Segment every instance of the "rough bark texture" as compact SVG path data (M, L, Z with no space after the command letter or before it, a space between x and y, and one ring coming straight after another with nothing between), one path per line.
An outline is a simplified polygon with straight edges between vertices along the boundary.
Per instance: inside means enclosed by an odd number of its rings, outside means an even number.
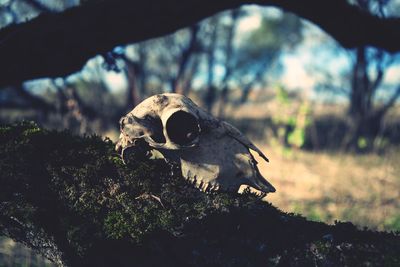
M400 19L382 19L363 12L356 7L350 5L344 0L328 0L324 1L314 0L221 0L217 1L153 0L142 1L136 0L105 0L103 1L91 1L81 6L69 9L61 13L44 14L28 22L10 26L0 31L0 56L1 60L0 73L0 86L10 85L26 80L44 77L54 77L65 76L79 70L88 59L96 55L110 51L113 47L164 35L189 25L220 11L235 8L244 4L252 4L277 6L311 21L335 38L345 47L351 48L368 45L379 47L390 52L396 52L400 50Z
M300 216L283 212L249 192L242 195L225 193L203 193L186 182L179 174L179 170L166 164L162 161L141 159L141 155L133 154L127 165L122 164L110 141L104 141L97 137L77 137L65 132L53 132L41 129L30 122L19 125L0 127L0 235L5 235L24 243L62 266L279 266L398 266L400 262L400 237L396 234L359 230L350 223L337 223L333 225L309 221Z

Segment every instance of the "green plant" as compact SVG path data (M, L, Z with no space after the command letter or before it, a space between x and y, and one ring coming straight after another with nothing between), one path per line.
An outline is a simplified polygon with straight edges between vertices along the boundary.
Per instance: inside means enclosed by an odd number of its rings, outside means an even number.
M287 148L301 148L304 146L306 139L306 128L312 123L312 119L310 114L311 110L309 102L302 102L298 108L295 108L295 103L290 97L288 92L282 85L277 86L276 99L279 104L278 111L273 115L272 119L273 123L277 125L277 131L276 131L278 139L282 145L283 145Z

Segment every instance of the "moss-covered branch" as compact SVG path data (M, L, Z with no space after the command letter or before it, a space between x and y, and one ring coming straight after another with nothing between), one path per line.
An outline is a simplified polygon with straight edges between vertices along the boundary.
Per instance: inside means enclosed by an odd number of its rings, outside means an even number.
M160 161L142 160L124 165L114 151L112 142L95 136L89 137L72 136L67 132L55 132L44 130L31 123L0 127L0 233L26 244L61 265L72 266L270 266L346 266L356 266L365 264L393 266L400 264L400 237L393 234L358 230L350 223L339 223L332 226L307 220L299 216L282 212L248 192L242 195L223 193L204 194L185 182L179 174L179 170Z

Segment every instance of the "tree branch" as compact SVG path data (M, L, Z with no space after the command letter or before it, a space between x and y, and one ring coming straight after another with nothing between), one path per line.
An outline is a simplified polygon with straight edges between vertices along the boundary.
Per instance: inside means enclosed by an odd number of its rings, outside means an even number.
M124 164L114 151L114 144L97 136L73 136L69 133L44 130L33 124L25 123L2 127L0 134L0 204L7 203L0 211L0 233L22 242L54 261L60 266L94 266L98 267L119 266L139 266L143 267L158 266L266 266L274 264L282 266L343 266L343 261L350 266L367 263L373 266L381 266L383 261L388 266L397 266L400 259L400 236L396 234L363 230L358 230L352 223L337 223L330 225L320 222L313 222L297 215L284 213L247 190L240 194L224 192L203 193L184 179L178 166L173 168L162 160L152 160L132 155L131 160ZM148 198L138 197L146 194L157 196ZM163 206L157 201L160 196Z
M398 86L394 93L392 95L384 105L378 110L378 114L381 116L382 116L395 104L397 100L400 96L400 86Z
M360 9L359 7L349 4L347 0L327 0L323 1L313 0L307 0L295 1L287 0L275 1L257 0L257 4L268 5L267 1L272 5L282 8L287 11L291 12L314 23L337 40L340 44L346 48L355 48L361 46L372 46L383 49L389 52L396 52L400 51L400 41L397 37L400 33L400 18L381 18Z
M1 109L13 108L24 109L36 109L41 111L47 114L50 112L55 111L55 106L42 98L35 95L26 90L22 84L14 87L13 90L16 94L15 97L7 97L0 102L1 106Z
M27 3L36 9L41 12L54 12L56 11L52 9L46 5L39 1L35 0L25 0L26 4Z
M53 14L44 14L28 22L10 26L0 31L0 57L2 63L0 67L0 86L15 84L22 81L44 77L54 77L65 76L79 70L88 59L96 55L110 51L113 47L164 35L193 24L220 11L235 8L244 4L272 5L294 13L318 25L335 38L345 47L354 47L362 45L369 45L379 47L390 52L400 51L400 19L382 19L364 12L342 0L327 0L323 1L315 0L233 0L205 1L197 0L188 1L180 0L149 0L145 1L133 0L105 0L103 1L92 1L81 6L69 9L61 13Z

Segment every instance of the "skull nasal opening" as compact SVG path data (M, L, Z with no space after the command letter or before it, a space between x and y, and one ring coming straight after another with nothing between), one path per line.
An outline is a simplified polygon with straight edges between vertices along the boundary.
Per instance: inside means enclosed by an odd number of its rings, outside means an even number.
M200 131L197 119L189 113L184 111L177 111L168 118L166 125L166 129L170 140L176 144L181 145L185 145L189 144L199 136Z
M151 121L151 125L153 126L150 137L156 142L159 143L165 143L166 141L166 140L163 134L163 128L161 119L157 116L158 117L146 117L147 120Z

